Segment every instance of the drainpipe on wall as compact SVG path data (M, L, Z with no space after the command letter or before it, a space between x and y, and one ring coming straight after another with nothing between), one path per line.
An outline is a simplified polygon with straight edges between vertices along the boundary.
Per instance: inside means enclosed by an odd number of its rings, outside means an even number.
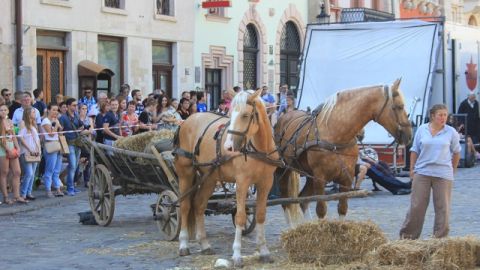
M22 68L22 62L23 54L22 50L23 44L23 32L22 25L23 27L22 20L23 22L22 15L22 0L15 0L15 23L16 45L16 91L23 91Z

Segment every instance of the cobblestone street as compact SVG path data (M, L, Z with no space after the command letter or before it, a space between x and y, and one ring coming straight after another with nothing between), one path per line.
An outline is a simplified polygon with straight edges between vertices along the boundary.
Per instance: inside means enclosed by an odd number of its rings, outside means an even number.
M164 241L152 217L149 205L156 201L156 195L143 196L117 197L114 220L109 227L89 226L79 224L78 212L89 211L86 190L78 196L60 199L50 199L40 198L26 206L0 206L0 226L2 233L0 240L1 269L168 269L179 267L190 269L210 268L217 258L230 258L234 232L231 216L206 216L207 233L216 254L212 256L198 256L198 246L193 244L193 256L179 258L177 254L178 243ZM478 184L480 180L480 166L468 169L459 169L454 186L450 236L480 235L480 200ZM397 239L398 231L406 213L409 202L409 195L394 196L384 190L365 198L350 200L347 218L351 220L372 220L382 228L390 239ZM279 241L280 233L287 228L281 207L277 206L268 208L267 240L277 262L286 260ZM255 253L255 231L243 240L243 255L247 257L246 264L247 268L255 268L248 258ZM431 205L427 214L427 218L422 237L427 239L432 231L433 213ZM328 218L336 218L336 202L329 202ZM361 186L371 190L371 181L367 179ZM314 214L313 204L310 212Z

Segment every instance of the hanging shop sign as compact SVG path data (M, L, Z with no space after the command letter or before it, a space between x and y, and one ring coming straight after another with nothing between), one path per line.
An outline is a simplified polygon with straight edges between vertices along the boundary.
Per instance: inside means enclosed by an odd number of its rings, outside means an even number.
M211 0L209 1L203 1L202 4L202 8L218 8L227 7L231 7L231 1L219 1Z

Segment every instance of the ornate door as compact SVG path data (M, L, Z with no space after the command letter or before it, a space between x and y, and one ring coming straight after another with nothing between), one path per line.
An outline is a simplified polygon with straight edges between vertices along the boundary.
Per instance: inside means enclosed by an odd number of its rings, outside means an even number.
M159 65L153 65L152 75L153 77L154 90L156 89L160 89L165 90L169 98L172 98L172 89L171 85L172 69L171 67Z
M245 90L251 89L255 89L257 86L257 67L258 59L257 61L258 49L258 41L256 27L252 24L247 24L246 31L244 37L244 45L243 52L244 56L243 63L244 67L243 76L243 86Z
M217 109L220 100L222 95L222 88L221 90L222 84L221 80L222 70L220 69L206 69L205 88L205 89L210 95L210 108L213 109Z
M280 47L280 85L287 84L291 90L292 90L296 93L299 75L298 67L301 50L300 38L296 27L293 22L289 21L286 24L283 30L282 35Z
M43 89L44 93L44 100L47 104L52 101L54 101L57 94L64 94L64 51L38 49L37 52L37 89Z

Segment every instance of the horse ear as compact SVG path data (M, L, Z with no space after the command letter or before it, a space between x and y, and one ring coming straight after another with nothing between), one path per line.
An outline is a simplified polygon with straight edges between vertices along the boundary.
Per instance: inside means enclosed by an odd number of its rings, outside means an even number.
M261 95L262 89L258 89L260 90L255 91L255 93L254 93L248 97L248 100L251 101L255 100L255 99Z
M401 78L397 79L393 84L392 89L394 91L398 91L400 83L401 83L401 79L403 78Z

